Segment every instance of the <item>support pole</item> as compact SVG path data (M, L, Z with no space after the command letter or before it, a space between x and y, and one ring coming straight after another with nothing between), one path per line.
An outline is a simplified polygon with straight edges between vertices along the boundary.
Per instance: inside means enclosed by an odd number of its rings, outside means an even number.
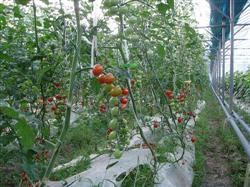
M218 95L218 89L219 91L218 87L219 79L219 67L218 58L218 54L217 52L216 63L216 90Z
M246 174L244 182L244 187L249 187L250 185L250 163L248 163L246 171Z
M233 103L234 87L234 0L230 0L230 29L231 35L230 40L231 46L230 63L230 92L229 105L229 109L231 113L233 108Z
M219 41L218 57L218 92L220 98L221 96L221 52L220 54L221 48L221 41Z
M226 30L225 23L226 25L225 20L225 18L223 18L222 25L222 43L221 41L222 45L222 100L223 104L225 100L225 28Z

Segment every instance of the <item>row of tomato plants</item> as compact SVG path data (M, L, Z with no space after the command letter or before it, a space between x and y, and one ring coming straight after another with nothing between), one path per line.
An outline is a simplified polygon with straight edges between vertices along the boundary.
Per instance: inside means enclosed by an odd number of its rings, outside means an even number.
M234 75L234 94L237 99L241 99L240 100L249 102L250 96L250 71L248 70L245 72L235 72ZM229 93L230 82L229 75L229 74L227 74L226 77L226 88Z
M66 11L61 0L58 9L48 5L44 8L38 7L35 0L31 2L20 0L20 4L0 5L2 43L1 47L3 63L1 63L1 104L0 108L1 128L1 154L7 156L7 163L4 172L13 162L18 162L16 170L21 174L20 185L41 185L48 180L57 159L70 125L70 116L74 108L82 109L86 115L82 119L93 129L106 137L104 149L116 158L120 158L129 145L129 140L133 131L137 131L142 137L145 147L149 148L153 156L153 169L155 177L162 162L183 162L183 157L185 150L184 133L187 123L196 114L192 112L206 79L206 73L203 57L204 51L201 41L201 37L191 26L194 21L189 17L192 13L192 7L189 1L178 2L170 1L166 3L151 0L143 1L104 0L102 10L105 14L96 27L91 27L91 21L87 18L91 13L91 2L79 6L79 0L74 0L74 13ZM142 126L149 126L152 130L161 128L162 134L170 139L165 146L153 145L144 137ZM167 151L174 153L177 146L181 146L183 150L181 157L171 160L166 159L164 155ZM98 46L93 55L89 44L93 36L97 36ZM117 34L112 32L107 25L111 19L119 28ZM162 121L147 122L146 116L162 115ZM18 151L18 160L12 159L8 145L14 146L14 150ZM95 118L99 120L98 129L91 125ZM83 25L80 20L84 19L89 22L89 26ZM92 68L89 62L94 58L95 64ZM195 142L195 138L190 134L190 141ZM56 133L51 132L55 126Z

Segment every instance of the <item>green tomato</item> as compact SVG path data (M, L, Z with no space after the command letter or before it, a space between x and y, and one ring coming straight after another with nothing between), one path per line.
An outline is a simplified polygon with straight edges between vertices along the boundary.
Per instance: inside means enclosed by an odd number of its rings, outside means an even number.
M127 139L125 142L125 144L129 145L130 143L131 142Z
M127 124L129 122L127 120L123 118L122 120L124 124Z
M118 14L118 8L116 7L113 7L109 8L109 9L106 14L109 16L113 16Z
M104 91L107 92L108 92L112 89L113 85L111 84L106 84L104 87Z
M173 102L171 102L170 105L171 107L175 107L176 104Z
M121 14L125 14L129 11L127 7L125 6L123 6L119 8L119 13Z
M114 140L115 139L117 135L116 131L112 131L109 135L108 137L110 140Z
M118 105L119 101L117 97L111 97L110 101L109 101L111 105Z
M109 123L109 128L116 129L114 128L118 128L117 127L118 120L116 118L112 119Z
M129 24L131 24L132 25L137 23L137 18L135 17L130 17L129 21L128 19Z
M103 4L104 8L110 8L119 4L119 1L117 0L104 0Z
M114 116L118 116L119 112L119 108L117 107L113 107L111 110L111 115Z
M113 156L117 159L121 158L122 154L122 151L118 150L120 149L115 149L114 154L113 152Z

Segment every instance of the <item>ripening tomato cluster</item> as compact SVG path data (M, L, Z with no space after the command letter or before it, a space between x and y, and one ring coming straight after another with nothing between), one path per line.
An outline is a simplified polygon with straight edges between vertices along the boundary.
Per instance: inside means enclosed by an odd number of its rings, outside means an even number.
M160 123L158 121L154 120L152 123L152 127L155 129L160 127Z
M185 101L186 95L185 91L183 90L179 91L181 92L176 96L177 101L180 102L180 103ZM171 101L175 98L174 95L173 91L168 89L168 90L165 91L165 96Z
M104 71L104 67L100 64L96 64L92 69L92 73L97 79L99 83L103 86L105 91L110 97L109 103L109 107L108 107L103 103L102 102L99 106L99 113L103 113L107 112L107 108L110 108L111 115L112 117L108 124L107 135L107 137L110 143L110 145L115 145L116 143L115 149L113 153L114 157L118 159L122 156L122 152L120 149L120 144L124 144L126 142L127 138L128 129L126 126L127 122L126 120L122 118L121 112L126 109L127 105L129 101L128 97L129 93L129 89L127 88L121 88L120 86L114 85L114 82L118 79L111 73L105 73ZM133 83L131 82L132 85L136 82L134 80Z
M111 97L117 97L122 96L120 99L121 106L120 107L122 110L126 108L128 102L128 98L126 97L129 93L129 91L127 88L123 88L123 89L119 86L114 86L113 84L116 79L114 75L111 73L104 74L104 68L101 64L97 64L93 67L92 72L92 74L96 77L97 77L99 83L106 87L104 89L108 92ZM106 108L104 104L102 104L101 106L100 104L99 111L102 113L106 112Z
M45 99L43 104L47 105L46 106L46 112L49 112L50 111L57 115L62 114L65 112L66 96L64 96L58 93L59 94L57 94L53 96L49 96L46 101ZM57 82L55 83L54 84L55 88L57 88L60 93L61 86L61 83Z
M19 175L21 175L22 181L23 183L27 183L28 181L28 176L26 172L23 172Z
M33 186L29 181L29 179L27 173L23 171L22 173L21 171L21 175L20 173L21 177L22 185L26 185L28 187L32 187Z
M66 97L61 95L62 94L57 94L53 97L48 97L47 101L48 107L51 109L49 110L55 113L53 114L61 114L65 112Z
M34 158L36 162L43 161L47 161L49 157L49 152L50 151L46 150L39 153L36 153L34 156Z

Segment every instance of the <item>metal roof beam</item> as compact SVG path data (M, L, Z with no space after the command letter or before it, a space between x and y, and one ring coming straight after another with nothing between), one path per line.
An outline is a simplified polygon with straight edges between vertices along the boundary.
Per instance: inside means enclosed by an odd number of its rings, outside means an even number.
M212 7L226 18L230 20L228 21L231 21L230 17L225 14L223 13L225 12L223 12L215 5L210 1L209 0L205 0L210 4L211 4Z
M236 15L235 18L237 18L246 10L250 7L250 3Z
M221 27L224 25L211 25L207 26L202 26L194 27L197 29L203 29L217 27ZM238 23L240 24L235 24L235 26L250 26L250 23ZM226 24L226 26L229 26L229 24Z

